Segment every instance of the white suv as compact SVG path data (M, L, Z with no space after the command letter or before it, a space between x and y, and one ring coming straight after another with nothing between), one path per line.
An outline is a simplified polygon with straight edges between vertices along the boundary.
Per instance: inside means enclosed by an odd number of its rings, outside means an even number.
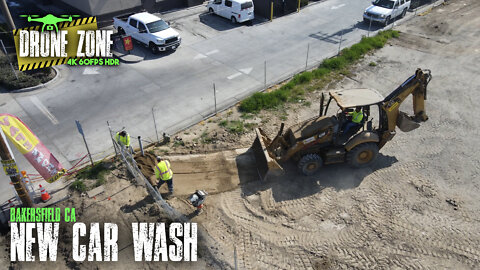
M379 22L387 26L394 18L399 17L404 17L406 13L410 6L411 0L374 0L371 5L366 9L363 15L363 19L365 23L370 23L370 21Z

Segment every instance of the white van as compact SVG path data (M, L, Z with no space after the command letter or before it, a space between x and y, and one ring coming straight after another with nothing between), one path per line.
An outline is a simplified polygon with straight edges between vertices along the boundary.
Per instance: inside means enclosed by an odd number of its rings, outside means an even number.
M210 0L207 6L209 12L213 13L231 20L233 24L237 22L241 23L246 21L250 21L254 19L254 6L252 0Z

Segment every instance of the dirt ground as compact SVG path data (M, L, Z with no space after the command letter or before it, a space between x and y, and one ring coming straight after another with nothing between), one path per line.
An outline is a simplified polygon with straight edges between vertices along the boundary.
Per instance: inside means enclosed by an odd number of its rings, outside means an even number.
M315 176L303 177L296 174L294 164L287 168L288 174L266 182L253 181L241 185L238 189L211 196L207 200L207 211L193 220L200 222L210 237L212 248L223 251L216 258L233 266L233 250L237 248L239 269L476 269L480 264L480 204L477 199L479 190L479 154L471 150L479 145L479 125L477 120L479 95L476 91L480 82L478 75L480 51L480 2L473 0L451 1L396 28L402 32L400 38L392 40L386 47L367 57L354 68L352 75L330 88L345 88L368 87L377 89L385 96L413 74L416 68L432 69L433 79L429 85L427 112L430 119L419 128L409 133L398 132L396 137L383 148L376 164L370 168L352 169L345 165L326 166ZM187 147L179 148L175 152L206 151L224 148L248 147L254 136L252 132L238 136L231 136L218 126L219 119L236 119L238 113L233 110L178 135ZM289 105L285 112L266 112L246 121L259 124L274 136L282 120L289 125L318 113L318 93L314 93L308 99L313 105ZM216 142L202 145L192 140L205 132ZM179 200L172 200L171 204L179 210L186 206ZM411 103L408 99L402 106L402 110L411 111Z
M325 166L316 176L299 176L293 163L285 165L286 174L261 183L252 168L254 162L244 148L249 147L255 137L252 128L257 124L273 136L283 121L288 126L317 114L320 91L309 94L307 99L297 104L288 104L284 109L265 112L244 119L246 132L236 135L219 126L221 119L236 120L241 116L234 108L174 136L169 146L158 147L140 162L147 177L152 175L153 156L159 154L171 160L174 173L175 196L167 202L202 227L202 234L199 263L133 263L130 232L119 241L121 263L75 264L69 260L69 242L61 245L63 265L56 264L52 269L66 269L76 267L83 269L138 268L183 269L232 269L234 265L234 249L236 249L239 269L476 269L480 263L480 204L477 199L480 190L479 175L480 168L479 155L474 149L480 145L478 114L479 94L475 92L480 84L480 27L480 3L476 0L452 0L395 28L402 32L399 38L391 41L382 49L366 57L353 68L352 74L327 88L347 88L368 87L378 89L385 97L419 68L431 69L433 77L428 89L427 112L430 118L417 129L407 134L397 130L397 135L383 148L375 164L368 168L354 169L344 164ZM131 184L124 168L120 167L109 176L104 193L94 199L75 195L61 206L80 208L82 222L116 222L122 230L130 231L131 221L166 221L144 189ZM185 198L197 189L206 189L209 194L204 212L199 216L192 215L193 208ZM14 269L47 268L52 264L13 264ZM9 250L0 250L0 260L8 262ZM401 110L411 111L411 102L407 100Z

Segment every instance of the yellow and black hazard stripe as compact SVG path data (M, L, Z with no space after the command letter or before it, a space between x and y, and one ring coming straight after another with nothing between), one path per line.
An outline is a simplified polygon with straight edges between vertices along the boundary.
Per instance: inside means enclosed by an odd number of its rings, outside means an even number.
M83 18L75 20L73 20L70 22L63 22L58 25L57 25L59 30L69 27L77 26L87 24L95 23L97 22L96 17L86 17L88 18ZM14 29L13 32L14 35L18 35L19 30L29 30L27 31L33 30L37 30L37 31L41 29L41 25L36 25L38 26L34 26L18 29Z
M83 18L75 20L73 20L70 22L62 22L60 25L59 30L67 27L71 27L81 25L93 23L96 23L96 17L86 17L88 18Z
M69 60L74 59L78 59L78 57L69 57L67 58L61 58L52 60L42 61L31 64L21 65L19 68L20 72L21 71L36 69L54 66L57 65L67 64Z

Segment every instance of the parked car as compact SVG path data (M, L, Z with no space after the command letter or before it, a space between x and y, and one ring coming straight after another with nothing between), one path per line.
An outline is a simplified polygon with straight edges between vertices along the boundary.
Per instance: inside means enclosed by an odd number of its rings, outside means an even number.
M241 23L247 21L252 21L254 18L254 6L252 0L210 0L207 6L209 12L213 13L231 20L232 23Z
M370 23L370 21L382 23L383 25L387 25L395 18L400 17L400 18L404 17L407 11L410 7L411 0L374 0L371 5L366 9L363 15L363 19L365 23Z
M141 12L143 13L129 14L113 18L114 22L113 25L121 35L129 35L135 40L150 48L153 54L159 51L164 51L170 49L175 50L181 45L181 38L178 32L171 28L169 24L158 17L147 12Z

